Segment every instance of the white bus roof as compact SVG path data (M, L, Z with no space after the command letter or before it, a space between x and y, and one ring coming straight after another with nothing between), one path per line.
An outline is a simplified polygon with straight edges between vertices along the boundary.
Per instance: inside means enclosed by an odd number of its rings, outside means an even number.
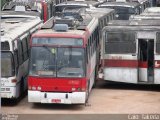
M26 34L25 32L29 30L34 28L35 31L36 27L32 27L42 23L42 19L41 21L39 17L33 17L32 15L32 17L24 15L20 16L22 15L13 16L15 15L1 15L1 26L3 29L3 35L1 32L1 42L7 41L10 42L13 40L15 40L15 39L20 37L24 34Z
M160 31L160 24L159 20L140 20L142 21L138 20L114 20L110 22L109 21L108 26L104 27L104 29L102 30L107 31L124 31L122 30L126 31L128 30L139 31Z
M59 4L55 5L58 6L64 6L67 5L65 6L70 5L85 6L95 6L101 3L102 2L94 1L66 1L68 2L63 2Z
M132 20L160 20L160 14L158 15L131 15L129 19Z
M105 2L107 3L100 4L99 7L135 7L141 5L139 3L133 2Z
M159 20L114 20L112 21L111 21L107 24L110 26L129 26L127 25L134 26L139 26L137 25L144 26L160 26L160 24Z
M160 7L153 7L149 8L146 8L142 14L143 15L160 15Z
M90 32L93 31L92 26L96 25L95 23L99 24L98 23L98 20L94 17L92 17L88 15L87 17L89 18L84 19L83 22L79 22L78 24L79 24L78 26L74 28L70 28L66 31L62 32L64 31L59 32L61 31L57 31L53 29L53 27L50 28L50 27L46 29L45 27L42 26L42 29L35 33L36 34L42 35L45 34L54 34L52 33L57 34L62 34L60 35L64 34L77 35L81 36L86 32L85 29L87 28ZM56 19L59 20L56 18L53 17L49 20L53 19L53 21L56 21ZM82 29L77 29L80 27L82 27ZM53 24L53 23L54 22L50 23ZM64 21L63 24L65 24ZM76 25L75 23L74 27ZM57 24L56 22L55 24ZM61 24L60 22L59 24ZM44 27L45 29L43 29ZM47 25L47 22L46 23Z

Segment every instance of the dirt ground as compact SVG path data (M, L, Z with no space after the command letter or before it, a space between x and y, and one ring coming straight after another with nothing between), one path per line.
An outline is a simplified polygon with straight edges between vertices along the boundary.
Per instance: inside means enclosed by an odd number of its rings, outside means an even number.
M2 105L1 110L2 114L149 114L147 113L154 114L160 114L160 86L156 85L138 85L130 84L116 83L112 83L101 81L99 81L96 88L93 89L89 97L89 104L88 106L82 105L73 105L53 104L38 104L28 103L27 96L22 97L20 101L16 104L11 102L12 101L4 100L2 98Z

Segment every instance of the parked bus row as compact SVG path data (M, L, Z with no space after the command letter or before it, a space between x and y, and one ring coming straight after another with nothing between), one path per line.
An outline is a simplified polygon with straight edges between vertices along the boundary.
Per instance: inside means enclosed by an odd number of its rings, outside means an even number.
M75 104L83 104L87 103L90 91L95 84L96 77L102 78L106 80L133 83L159 84L159 66L160 62L159 57L159 25L158 21L159 19L157 15L151 19L151 14L158 14L159 8L146 9L144 13L140 15L142 18L136 18L137 14L133 13L129 20L122 21L120 20L113 21L117 15L116 9L112 9L91 7L83 8L85 7L78 7L66 6L62 11L60 15L56 17L51 17L43 26L41 20L35 16L29 15L23 15L17 11L14 12L4 11L1 16L3 29L1 29L2 36L1 47L1 51L5 53L8 52L12 53L10 56L5 54L1 56L3 66L2 73L4 74L1 80L2 81L1 96L4 98L16 98L20 96L21 91L25 90L28 82L28 101L35 103L52 103ZM29 70L28 80L25 79L28 72L28 63L29 53L30 55ZM139 7L139 3L135 3L127 2L127 4L137 4ZM34 33L32 36L29 44L28 45L29 39L32 33ZM4 63L8 61L5 57L9 57L8 63ZM132 5L126 8L134 8ZM43 27L37 31L41 26ZM22 8L18 8L20 11ZM143 14L149 14L148 16ZM37 22L37 24L31 24ZM7 74L11 74L8 77ZM130 15L128 15L128 20ZM11 65L7 67L6 65Z
M86 16L78 16L79 14L75 15L76 12L71 11L71 13L65 14L63 18L59 18L49 21L45 24L44 28L39 31L32 36L31 43L31 54L30 71L28 79L29 90L28 91L28 98L29 102L37 103L51 103L74 104L82 104L87 103L88 97L90 92L96 81L97 71L100 62L101 66L99 75L105 80L113 81L130 83L153 84L160 84L160 57L159 48L160 30L159 26L160 26L159 20L152 19L152 20L147 19L135 20L126 20L128 21L117 20L109 22L107 26L103 29L102 36L102 40L97 36L98 32L99 25L101 25L100 21L96 15L96 10L91 12L89 16L86 13ZM100 19L106 21L108 16L99 16ZM101 61L99 61L99 53L101 53ZM71 21L76 18L78 21L76 22ZM73 12L74 13L74 17L70 14ZM103 13L103 9L101 9L101 14ZM79 23L76 25L73 23Z

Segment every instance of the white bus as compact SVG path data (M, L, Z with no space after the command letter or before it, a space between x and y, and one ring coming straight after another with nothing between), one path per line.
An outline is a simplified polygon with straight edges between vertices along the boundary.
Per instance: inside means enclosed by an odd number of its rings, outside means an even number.
M124 21L120 20L122 21L112 21L103 29L102 52L101 50L102 55L101 62L102 60L101 70L101 74L100 72L99 77L104 79L105 80L113 81L118 82L132 83L139 84L160 84L160 24L159 20L136 20Z
M1 98L11 98L15 99L19 97L27 88L27 84L26 77L28 73L29 50L30 48L29 41L31 34L41 27L42 23L42 22L39 17L36 17L24 15L8 15L10 14L4 15L5 14L1 15L1 90L0 95L1 93Z

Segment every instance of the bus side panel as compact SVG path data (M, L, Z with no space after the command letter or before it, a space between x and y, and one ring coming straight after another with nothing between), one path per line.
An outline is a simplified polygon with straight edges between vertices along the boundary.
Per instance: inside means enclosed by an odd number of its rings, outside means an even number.
M137 70L138 62L137 60L105 60L104 65L104 70L103 68L104 76L104 80L107 80L120 82L133 83L137 83L138 77L137 78L138 74L138 68Z
M90 92L94 83L95 76L96 62L96 51L92 56L89 61L89 64L87 66L87 77L89 81L90 79L89 83L90 82L89 90Z
M104 79L107 80L120 82L133 83L137 83L137 69L134 69L130 68L132 69L124 68L105 68L104 71Z
M155 84L160 84L160 55L155 55L155 65L154 74L154 78Z
M145 62L139 61L139 81L142 81L147 82L148 80L148 75L147 66L147 62Z

